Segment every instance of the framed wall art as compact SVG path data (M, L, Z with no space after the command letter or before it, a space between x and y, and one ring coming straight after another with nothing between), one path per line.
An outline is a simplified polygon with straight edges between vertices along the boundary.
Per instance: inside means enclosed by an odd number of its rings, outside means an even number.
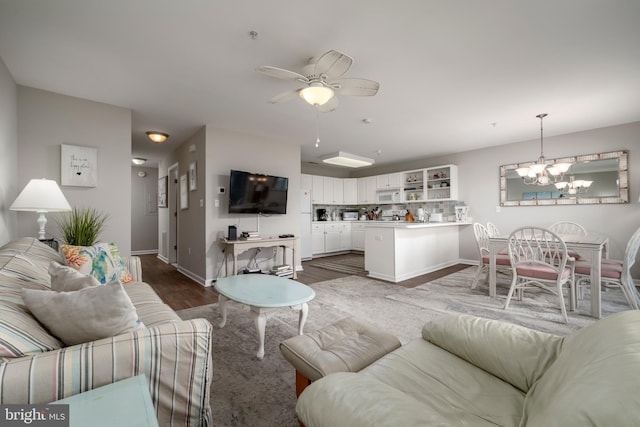
M158 207L163 208L168 208L167 197L168 176L164 176L158 180Z
M192 162L189 167L189 190L194 192L197 188L197 169L196 162Z
M180 176L180 206L182 210L188 209L189 205L188 196L188 179L187 174L184 174Z
M61 185L66 186L91 187L97 187L98 176L97 163L97 148L65 144L61 144Z

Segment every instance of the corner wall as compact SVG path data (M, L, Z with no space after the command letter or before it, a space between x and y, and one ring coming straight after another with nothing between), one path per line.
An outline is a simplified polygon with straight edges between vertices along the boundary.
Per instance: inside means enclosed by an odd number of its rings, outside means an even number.
M0 246L16 238L17 220L16 213L8 209L17 196L17 160L18 156L17 117L17 88L16 84L4 63L0 57Z
M98 183L96 188L60 186L71 206L88 206L107 212L110 216L100 240L104 242L115 242L124 256L129 256L131 248L131 110L119 107L18 85L18 187L20 191L33 178L49 178L60 184L60 144L98 147ZM36 214L32 212L18 212L18 236L37 236ZM57 236L58 232L55 222L55 214L47 214L47 234Z

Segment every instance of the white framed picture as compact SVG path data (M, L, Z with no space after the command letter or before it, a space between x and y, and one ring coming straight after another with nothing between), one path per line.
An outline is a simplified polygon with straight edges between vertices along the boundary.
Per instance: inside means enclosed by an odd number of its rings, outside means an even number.
M188 209L189 205L188 198L188 179L187 174L184 174L180 176L180 206L182 210Z
M79 146L67 144L61 144L61 185L66 186L93 187L97 187L98 176L97 163L97 148L93 147Z
M194 192L197 188L197 167L196 162L192 162L189 167L189 190Z

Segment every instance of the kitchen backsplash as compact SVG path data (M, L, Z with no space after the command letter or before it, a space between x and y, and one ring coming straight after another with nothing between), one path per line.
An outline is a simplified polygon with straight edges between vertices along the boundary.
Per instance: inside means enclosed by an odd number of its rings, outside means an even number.
M342 218L342 211L357 211L361 214L367 211L370 211L378 207L382 210L392 209L393 210L404 210L409 209L413 216L417 218L417 210L422 207L427 214L436 213L441 213L445 220L455 221L455 207L466 204L461 201L449 200L449 201L417 203L403 204L404 203L378 205L374 204L368 205L313 205L312 211L315 217L316 209L325 208L330 220L333 218L334 211L338 220Z

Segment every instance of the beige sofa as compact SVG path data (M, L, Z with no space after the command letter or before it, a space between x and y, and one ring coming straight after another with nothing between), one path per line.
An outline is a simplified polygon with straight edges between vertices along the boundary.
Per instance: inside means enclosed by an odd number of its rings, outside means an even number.
M64 258L54 250L32 238L23 238L0 247L0 383L0 404L34 404L51 402L114 382L141 374L145 374L160 425L189 426L211 425L209 390L211 383L211 324L203 319L183 321L157 295L146 283L141 282L141 269L138 257L131 257L128 262L134 281L123 286L145 328L112 337L72 346L65 346L36 320L26 307L22 298L22 288L48 290L51 279L47 271L50 261L64 262Z
M625 426L640 425L640 311L634 310L611 315L571 335L564 337L538 332L508 323L462 315L442 317L429 322L423 328L422 337L399 348L358 373L334 373L313 383L300 396L296 409L299 417L306 427L325 426L541 426Z

